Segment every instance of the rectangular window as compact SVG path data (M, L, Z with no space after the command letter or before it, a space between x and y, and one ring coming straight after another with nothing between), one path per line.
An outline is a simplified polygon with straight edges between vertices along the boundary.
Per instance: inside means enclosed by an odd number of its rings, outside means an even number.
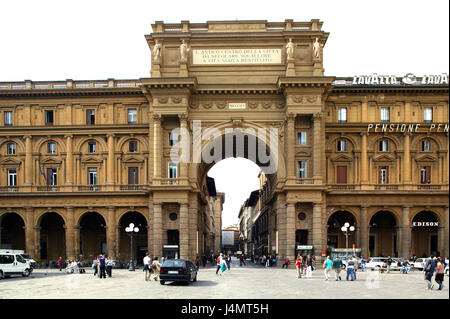
M53 110L46 110L45 113L45 125L53 125L54 123L54 114Z
M173 146L177 144L178 142L178 134L174 132L169 132L169 146Z
M339 184L347 184L347 166L337 166L337 175L336 182Z
M53 154L56 153L56 144L52 142L50 142L46 145L48 145L48 152L49 154Z
M4 114L4 125L13 125L13 115L12 111L5 111Z
M432 122L433 118L433 108L431 107L425 107L424 110L424 122Z
M137 149L137 141L130 141L129 144L129 152L135 152L139 151Z
M430 151L430 141L428 140L423 140L422 143L422 151L426 152Z
M88 142L88 152L91 153L96 153L96 142Z
M307 178L307 162L305 161L298 161L298 178Z
M90 109L86 110L86 123L87 125L91 125L95 124L95 110L93 109Z
M346 141L344 140L339 140L337 143L337 151L346 151Z
M386 152L388 151L388 141L386 140L381 140L379 143L379 151Z
M128 109L128 123L131 124L136 124L137 122L137 110L135 109Z
M15 143L8 143L7 146L7 154L10 155L14 155L16 153L15 150Z
M136 167L129 167L128 170L128 184L138 184L138 168Z
M422 168L421 166L420 176L421 180L421 184L430 184L431 182L431 166L423 166Z
M306 145L307 143L307 133L305 132L298 132L298 145Z
M388 175L389 167L387 166L380 166L379 169L379 184L388 184L389 182L389 173Z
M173 162L169 162L168 165L168 177L171 178L177 178L177 170L178 166L177 163Z
M388 107L382 107L381 110L381 122L390 122L390 108Z
M338 122L341 123L346 123L347 121L347 108L343 107L344 108L339 108L338 111Z
M47 185L57 185L57 169L55 168L47 168Z
M91 185L97 185L97 168L88 168L88 184Z
M17 176L16 169L8 169L7 173L8 175L8 186L16 186L17 184Z

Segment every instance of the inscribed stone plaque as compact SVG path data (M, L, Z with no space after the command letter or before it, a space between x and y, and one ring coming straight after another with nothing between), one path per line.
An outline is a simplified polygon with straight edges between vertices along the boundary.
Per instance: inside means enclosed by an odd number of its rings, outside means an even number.
M193 64L201 65L206 64L226 65L235 64L281 64L281 49L202 49L200 50L193 50Z

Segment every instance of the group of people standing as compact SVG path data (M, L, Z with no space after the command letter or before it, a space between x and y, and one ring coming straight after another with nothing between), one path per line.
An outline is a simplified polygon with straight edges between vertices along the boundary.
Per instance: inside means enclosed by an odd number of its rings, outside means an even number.
M114 265L114 263L110 256L106 258L105 255L100 255L95 259L93 260L92 267L94 270L94 276L97 276L98 273L100 279L105 278L107 274L110 279L112 276L112 269Z

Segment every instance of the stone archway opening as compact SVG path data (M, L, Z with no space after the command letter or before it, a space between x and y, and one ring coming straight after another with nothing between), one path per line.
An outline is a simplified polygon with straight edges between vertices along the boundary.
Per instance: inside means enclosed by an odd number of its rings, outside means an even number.
M356 231L356 220L352 213L342 210L334 213L329 217L327 225L327 246L328 254L332 253L333 249L346 249L348 244L349 250L354 247L358 249L356 240L357 236ZM348 233L348 243L344 232L340 229L348 222L350 226L355 226L355 231Z
M121 218L118 225L119 229L119 248L118 259L123 262L129 262L132 256L134 261L139 265L143 264L143 259L149 250L148 243L148 231L147 233L148 226L146 218L139 212L133 211L125 213ZM139 232L133 235L133 244L131 247L131 236L124 230L130 225L128 224L133 223L135 227L139 227Z
M415 215L412 221L412 238L411 249L412 253L418 257L424 258L433 255L435 256L440 255L438 244L439 242L438 233L439 221L437 216L434 212L430 211L422 211Z
M237 232L239 228L239 221L238 214L245 201L251 197L252 192L259 192L261 196L270 197L271 185L276 185L277 176L284 175L284 162L279 159L278 144L278 135L265 129L255 130L251 133L251 128L234 130L231 134L226 132L232 128L226 128L225 132L204 144L202 148L202 161L199 167L198 175L204 185L207 176L214 178L217 192L224 193L223 216L218 228L215 220L215 230L205 229L199 231L201 249L208 253L222 251L230 252L242 251L247 254L272 254L272 243L277 239L269 237L268 227L273 227L277 217L268 211L263 211L254 222L254 229L258 229L258 234L249 235L245 233L237 233L237 243L225 242L217 244L218 240L221 236L216 233L229 226L235 226ZM202 189L204 195L208 195L206 191ZM210 233L217 234L209 238Z
M65 226L64 219L57 213L53 212L49 212L42 216L40 223L40 252L39 256L41 261L46 261L50 265L58 260L59 256L66 260L65 237Z
M398 244L399 242L397 225L396 219L392 212L388 211L380 211L373 215L369 224L370 229L369 240L369 251L370 257L386 257L390 256L393 257L398 255Z
M24 229L25 225L23 220L21 216L16 213L12 212L4 214L0 218L0 248L4 249L25 250L25 231ZM32 253L31 251L26 253Z
M96 212L87 212L82 215L80 221L80 254L80 258L83 259L92 260L101 254L107 254L106 245L106 223L102 215Z

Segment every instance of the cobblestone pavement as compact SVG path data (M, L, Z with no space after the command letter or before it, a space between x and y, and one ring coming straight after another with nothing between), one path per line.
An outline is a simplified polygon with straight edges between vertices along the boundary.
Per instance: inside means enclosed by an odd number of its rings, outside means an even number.
M239 267L238 263L233 262L231 271L226 271L223 276L216 276L214 266L201 267L198 276L198 281L189 285L169 282L162 286L157 282L146 282L141 268L132 273L126 269L114 269L112 278L101 279L94 277L92 269L87 269L85 274L76 274L68 275L56 270L36 269L30 278L13 277L0 280L0 299L64 299L68 298L81 299L139 299L143 298L160 299L269 299L378 299L449 299L449 277L445 276L444 289L440 291L436 290L437 284L432 291L426 289L423 273L418 271L404 275L396 272L385 274L369 271L364 272L358 271L356 281L346 281L344 272L341 281L336 282L333 276L326 282L321 268L313 272L313 277L309 279L303 278L297 280L295 269L267 268L249 263L245 266Z

